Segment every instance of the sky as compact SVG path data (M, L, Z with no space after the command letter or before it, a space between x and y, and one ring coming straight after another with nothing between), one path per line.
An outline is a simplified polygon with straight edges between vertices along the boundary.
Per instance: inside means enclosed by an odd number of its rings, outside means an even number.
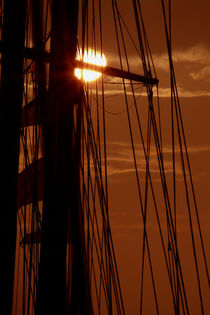
M209 192L210 182L210 126L209 122L210 112L210 32L210 4L208 0L194 1L185 1L177 0L172 2L172 40L173 58L188 149L191 165L204 241L206 248L207 258L210 262L210 233L209 229L210 217L210 196ZM127 118L122 100L123 91L119 86L113 85L105 90L105 100L107 131L107 150L110 218L122 287L127 314L137 314L139 310L140 267L142 244L142 225L137 194L135 173L129 136ZM166 175L169 182L169 190L171 193L171 186L170 182L172 173L170 119L170 89L167 53L161 4L159 0L142 1L142 11L147 34L159 81L162 132L163 136ZM190 303L190 314L199 314L200 310L196 288L196 282L192 278L194 266L189 235L189 225L184 198L184 190L181 167L181 163L177 161L177 190L179 194L178 205L178 226L180 250L183 261L183 267L186 274L186 281ZM150 236L156 274L157 286L160 292L159 296L162 314L173 314L170 306L168 293L164 286L166 282L166 271L162 265L159 243L156 241L158 233L152 209L148 219L148 232ZM119 62L114 34L109 1L102 1L104 27L103 50L107 58L107 65L119 67ZM130 100L131 112L131 117L133 124L140 178L144 181L144 158L140 143L138 141L134 110ZM123 0L119 3L120 13L136 41L136 35L132 25L133 21L130 1ZM160 182L154 144L151 149L151 171L154 179L157 196L161 196ZM146 305L144 311L146 315L155 313L154 305L151 298L151 280L146 276L144 301ZM142 74L142 70L134 48L128 42L129 61L133 72ZM147 101L141 89L138 98L138 104L141 115L143 130L146 130L146 107ZM210 312L209 295L209 290L203 276L201 276L204 290L205 313ZM161 197L157 197L161 207ZM149 201L149 207L153 209L152 205ZM195 233L197 241L197 229ZM116 79L111 81L117 83Z
M178 0L172 1L172 53L188 150L203 236L208 262L210 262L210 196L209 192L210 184L210 84L210 2L206 0ZM110 220L126 314L139 314L139 301L140 295L143 225L139 202L130 136L122 85L118 84L121 80L105 76L105 98L107 146L107 162L109 209ZM141 0L142 13L159 83L159 89L165 172L170 196L172 192L172 167L170 93L170 77L162 11L161 6L161 0ZM189 222L182 173L182 168L179 156L180 152L176 138L175 149L177 160L176 164L177 178L177 238L190 307L190 314L195 315L200 314L200 309L190 235ZM149 189L147 223L147 228L157 290L157 295L160 307L160 314L166 315L173 314L172 304L160 240L159 232L150 190ZM120 68L111 4L111 0L102 0L102 32L103 52L106 57L108 66ZM150 156L150 168L164 237L168 236L167 231L162 191L154 139L152 136ZM143 193L145 189L145 160L139 135L137 121L131 92L128 88L128 100L132 125L140 185ZM143 304L143 314L155 314L155 308L148 262L148 256L146 253ZM143 134L145 139L147 134L147 123L148 103L145 90L140 85L135 85L137 102ZM119 9L122 17L137 45L137 34L134 28L134 17L131 0L119 0ZM204 265L201 255L201 248L198 238L198 229L195 227L195 238L198 249L199 267L201 271L201 279L205 314L210 314L210 305L209 290L203 269ZM143 75L141 61L128 35L124 29L127 52L131 71ZM91 111L94 119L96 112L94 105L95 97L94 82L92 93L93 98ZM154 107L157 115L157 104L156 93L154 88ZM100 43L99 28L97 28L96 39L99 49ZM99 104L102 108L102 100L99 92ZM196 220L194 212L192 213L193 224ZM96 14L96 27L99 22L99 18ZM189 185L189 172L186 179ZM91 47L91 35L88 42ZM125 68L125 57L122 64ZM92 20L88 19L91 26Z

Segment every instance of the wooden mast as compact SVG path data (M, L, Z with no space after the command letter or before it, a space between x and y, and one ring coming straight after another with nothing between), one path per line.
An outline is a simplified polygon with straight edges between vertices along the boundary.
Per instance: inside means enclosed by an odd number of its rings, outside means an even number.
M74 75L74 61L76 56L77 40L78 6L78 1L61 1L53 0L52 5L51 51L50 75L48 100L42 115L45 161L45 184L42 229L40 271L37 297L36 314L42 315L49 314L90 314L92 309L88 277L86 270L86 266L84 250L84 232L81 217L79 183L80 145L80 126L75 126L74 117L74 106L81 103L82 94ZM73 269L72 284L70 301L67 296L66 261L68 233L71 233L73 252L72 263ZM81 114L76 121L81 124ZM77 113L82 113L80 109Z
M1 246L0 251L0 275L1 307L5 314L12 314L12 308L13 285L14 273L14 269L16 242L16 209L17 187L17 181L19 158L19 148L20 130L23 90L23 72L25 29L26 1L8 1L4 0L4 7L3 42L1 69L1 84L0 107L1 130L0 134L1 142L1 147L0 162L1 168L0 215L1 228L0 231Z

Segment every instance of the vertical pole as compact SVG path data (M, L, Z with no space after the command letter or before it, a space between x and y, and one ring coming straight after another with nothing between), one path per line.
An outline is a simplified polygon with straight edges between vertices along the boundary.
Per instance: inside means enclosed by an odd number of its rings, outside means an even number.
M0 238L1 242L0 249L0 281L1 303L1 308L5 314L12 314L12 304L15 256L16 240L16 210L17 188L17 181L19 157L20 123L21 117L23 90L23 54L25 34L25 25L26 1L12 0L4 0L3 44L1 72L0 116L0 137L1 151L0 158L1 172L0 181L1 185L0 198L0 220L1 224L0 233Z
M79 187L79 174L78 169L80 162L80 157L76 153L77 143L81 144L75 135L74 106L79 103L80 95L77 83L74 76L74 61L76 56L77 38L78 8L78 0L72 1L62 1L52 0L52 8L51 49L52 61L50 65L50 70L49 91L48 100L42 113L45 160L45 186L43 211L42 232L40 266L39 283L38 287L36 311L37 315L54 314L89 314L90 305L87 306L83 298L85 282L84 277L84 244L82 231L83 227L80 218L79 200L80 196ZM67 235L70 231L73 245L73 263L72 261L74 275L72 280L71 301L67 301L66 270L66 261ZM79 289L76 289L76 284Z

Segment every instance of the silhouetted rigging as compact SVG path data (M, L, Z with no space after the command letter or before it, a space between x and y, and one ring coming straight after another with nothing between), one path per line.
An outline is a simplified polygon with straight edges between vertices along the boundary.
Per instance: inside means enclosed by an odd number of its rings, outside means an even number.
M150 287L150 298L154 313L163 314L163 306L161 302L157 277L158 269L153 254L152 236L148 226L152 216L156 221L159 238L159 253L167 275L166 288L170 310L177 314L191 314L191 302L184 274L182 251L179 239L177 217L178 213L177 160L181 162L183 182L195 270L193 275L197 282L197 294L201 315L206 312L203 296L204 287L203 273L209 285L209 275L194 189L172 58L171 4L169 0L167 14L165 1L161 0L169 62L171 85L171 153L173 169L172 180L168 178L164 158L164 146L162 137L161 114L158 91L158 80L147 37L140 0L133 0L128 3L132 12L132 32L127 24L120 9L120 1L111 0L109 17L113 27L113 35L119 67L94 65L76 57L80 47L82 56L90 49L102 55L105 50L103 35L103 0L50 1L32 0L17 1L1 0L0 5L2 14L0 47L1 55L1 93L0 97L2 150L1 159L2 170L1 211L1 238L3 242L0 259L2 303L5 314L107 314L126 314L126 305L123 295L111 231L108 180L109 166L106 113L127 117L133 163L136 178L141 222L141 261L139 265L139 313L145 314L145 293ZM122 105L120 111L108 110L106 104L110 101L105 90L115 85L120 86L119 101ZM100 80L92 82L83 82L74 76L75 67L85 70L97 71L102 74ZM139 59L139 72L132 71L130 59L131 46ZM158 189L154 177L152 155L155 156L158 171L159 185ZM147 97L144 122L140 113L141 97ZM195 242L195 224L200 234ZM145 161L141 166L140 154ZM144 175L139 174L144 166Z

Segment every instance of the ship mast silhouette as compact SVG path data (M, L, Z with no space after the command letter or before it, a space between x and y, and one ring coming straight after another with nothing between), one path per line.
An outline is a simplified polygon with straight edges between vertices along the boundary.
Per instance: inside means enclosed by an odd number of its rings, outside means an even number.
M2 245L0 266L1 274L2 309L5 309L5 314L125 314L125 309L109 220L107 178L106 131L103 76L107 76L121 80L124 90L134 164L136 175L143 225L142 249L143 247L140 304L140 313L142 314L145 254L149 256L149 269L151 274L155 311L160 314L158 297L150 253L147 228L147 200L150 186L155 207L168 277L172 303L175 314L190 314L182 270L177 241L176 216L175 205L172 213L164 168L161 132L158 126L153 104L153 87L159 84L152 67L139 1L132 1L140 51L143 74L137 74L130 71L126 49L124 54L128 69L123 69L120 51L126 47L122 33L123 21L116 1L111 1L117 36L117 42L121 68L95 65L76 59L78 48L78 30L79 8L82 12L82 53L85 48L85 40L88 36L88 1L82 1L79 6L79 0L45 1L13 1L5 0L1 2L2 17L2 32L0 45L1 55L1 134L2 146L1 163L2 167L0 200L2 208L0 218L2 223L1 234ZM130 118L126 85L130 83L130 91L137 106L133 82L141 84L145 89L148 99L148 132L145 144L137 111L137 116L145 161L145 194L143 198L140 186L135 144ZM102 90L103 116L101 126L99 126L99 115L96 129L91 115L89 87L75 77L74 73L75 67L102 72ZM154 192L149 159L152 132L154 137L166 212L168 234L165 241L162 232ZM170 46L170 35L165 24L170 64L173 112L177 115L181 146L185 143L184 132L180 123L179 105ZM201 313L205 314L195 244L193 243ZM200 231L204 269L209 283L209 277L202 235ZM189 168L188 157L182 170L185 178L185 168ZM45 50L50 38L50 50ZM101 14L101 0L97 5ZM23 281L18 281L20 272ZM100 88L96 82L96 93ZM23 294L18 297L19 290ZM25 164L20 166L21 160Z

